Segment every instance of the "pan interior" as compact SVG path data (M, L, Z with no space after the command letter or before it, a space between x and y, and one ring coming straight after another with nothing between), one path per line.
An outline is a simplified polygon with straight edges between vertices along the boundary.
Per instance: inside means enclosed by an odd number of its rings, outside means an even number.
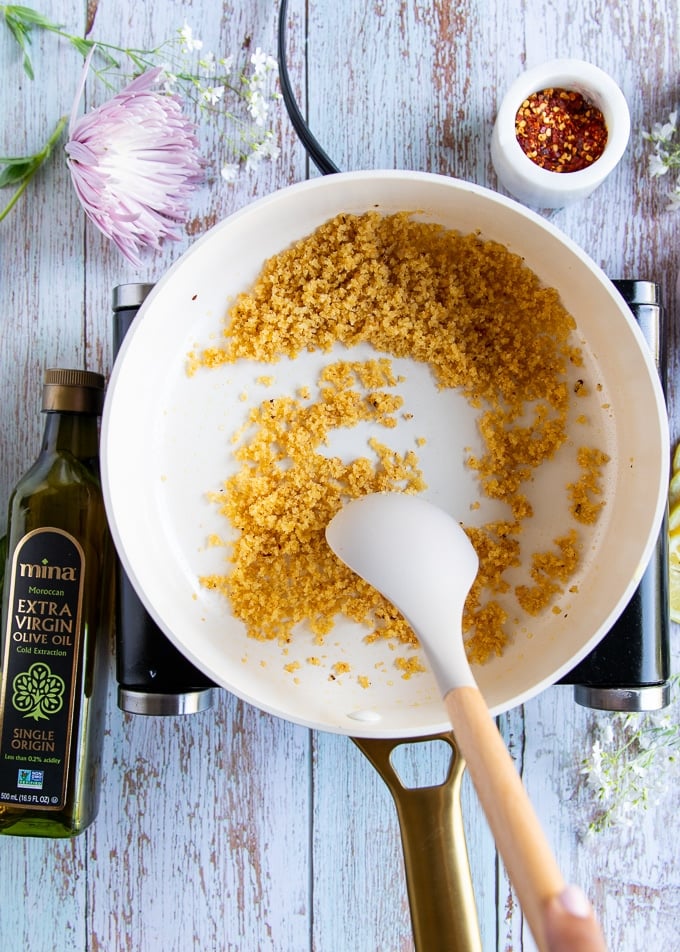
M650 554L661 516L669 448L659 384L644 344L626 308L600 271L563 236L515 203L463 183L419 173L349 173L298 185L258 202L217 226L199 240L155 288L126 338L111 378L104 419L102 452L105 496L112 529L124 566L152 615L170 638L220 684L259 707L299 723L358 736L413 736L445 729L447 721L433 680L428 672L404 679L394 665L396 646L387 642L366 643L363 630L341 619L321 647L306 630L298 630L288 646L248 638L223 597L200 586L199 576L225 570L225 549L207 544L212 533L224 538L230 530L208 497L234 469L232 434L240 428L251 404L313 386L323 365L348 355L339 345L332 354L311 353L272 365L243 362L187 376L186 355L220 336L229 301L252 283L265 260L340 211L413 211L419 217L497 240L521 255L545 283L557 288L577 323L575 340L582 348L586 367L569 372L595 378L602 388L572 409L595 420L591 440L610 455L605 509L596 527L585 534L584 557L573 592L559 601L559 610L532 619L513 608L513 638L503 655L474 670L481 688L496 713L524 700L568 671L604 634L628 600ZM405 451L424 438L417 452L431 499L466 524L481 524L504 514L501 505L484 499L464 459L481 446L475 412L459 392L437 390L428 367L407 359L392 361L409 419L402 419L388 440L391 448ZM573 447L566 446L537 472L529 494L536 513L525 529L527 548L549 547L567 504L562 487L575 476ZM327 452L343 456L359 454L372 434L385 442L385 434L365 424L334 436ZM367 344L351 350L352 361L375 355ZM349 670L338 675L335 663L345 663Z

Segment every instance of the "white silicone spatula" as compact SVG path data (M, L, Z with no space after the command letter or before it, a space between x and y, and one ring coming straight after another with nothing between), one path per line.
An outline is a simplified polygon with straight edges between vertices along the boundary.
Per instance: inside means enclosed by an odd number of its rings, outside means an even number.
M417 635L439 685L453 730L513 886L539 949L545 949L542 906L565 888L564 880L517 771L472 674L465 652L461 626L464 603L478 570L478 558L463 529L448 514L420 497L399 493L375 493L350 502L333 518L326 530L327 541L337 556L399 609Z

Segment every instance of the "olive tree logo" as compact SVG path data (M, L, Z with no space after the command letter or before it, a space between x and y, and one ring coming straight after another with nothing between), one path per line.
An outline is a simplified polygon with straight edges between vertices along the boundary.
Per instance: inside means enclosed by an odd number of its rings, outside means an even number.
M53 674L49 666L41 661L31 665L27 671L19 673L14 679L12 684L13 690L12 703L15 710L36 721L49 718L62 709L65 684L63 679L57 675Z

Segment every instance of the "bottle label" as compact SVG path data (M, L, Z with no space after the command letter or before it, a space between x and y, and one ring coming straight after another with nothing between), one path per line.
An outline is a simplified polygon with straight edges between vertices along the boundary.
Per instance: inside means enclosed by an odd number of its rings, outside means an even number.
M77 540L62 530L50 527L33 530L20 540L12 557L0 701L0 803L27 807L33 810L58 810L64 807L66 798L80 640L79 636L84 586L85 555Z

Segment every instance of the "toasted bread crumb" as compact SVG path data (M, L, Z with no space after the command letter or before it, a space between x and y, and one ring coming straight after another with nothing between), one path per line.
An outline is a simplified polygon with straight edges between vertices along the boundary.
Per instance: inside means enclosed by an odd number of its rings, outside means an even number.
M326 546L324 528L346 499L385 489L419 493L426 487L415 452L400 454L373 438L368 453L345 464L320 452L332 430L369 420L389 431L412 415L394 389L398 384L389 357L408 357L428 364L440 388L460 388L477 411L483 453L468 452L467 465L477 474L481 496L508 504L509 519L466 530L480 557L480 570L465 607L464 623L469 659L480 664L501 652L507 641L507 613L496 597L513 591L523 609L533 616L551 605L579 567L579 540L574 530L556 536L557 553L520 553L523 523L534 514L524 490L534 471L559 450L567 438L567 416L572 393L582 397L592 390L584 378L569 386L566 368L583 364L581 353L570 338L575 325L555 290L543 286L523 261L500 244L415 221L406 213L388 216L371 213L362 215L341 214L267 262L251 290L239 296L230 311L223 344L190 354L189 372L245 359L273 363L306 350L329 351L337 341L349 346L365 341L388 356L370 362L333 362L321 374L315 399L307 386L298 389L297 398L279 397L252 408L235 451L240 468L212 498L239 534L229 552L230 572L201 579L204 585L223 592L253 638L289 640L294 626L305 620L320 644L340 614L369 627L368 640L387 638L398 644L417 645L415 635L398 612L337 560ZM578 456L583 475L568 488L573 518L588 525L596 520L603 505L601 483L606 454L584 447ZM521 562L531 564L531 585L510 587L504 575ZM405 679L423 668L416 656L395 661Z

